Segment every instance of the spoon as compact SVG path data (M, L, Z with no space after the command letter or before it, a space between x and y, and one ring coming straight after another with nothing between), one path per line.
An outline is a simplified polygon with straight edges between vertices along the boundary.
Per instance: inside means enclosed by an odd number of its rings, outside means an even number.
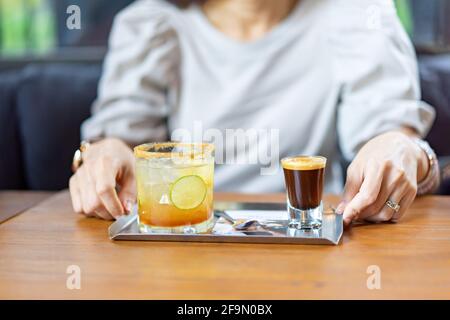
M229 215L224 211L220 210L216 210L214 214L215 214L216 217L223 217L224 219L232 224L235 230L242 231L248 230L250 227L255 226L265 227L265 225L254 219L243 221L244 222L237 221Z

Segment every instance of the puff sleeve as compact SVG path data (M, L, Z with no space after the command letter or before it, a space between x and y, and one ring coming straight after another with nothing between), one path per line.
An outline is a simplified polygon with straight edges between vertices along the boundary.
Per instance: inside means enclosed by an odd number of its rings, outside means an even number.
M340 145L343 155L347 160L351 160L362 145L372 138L379 134L405 126L415 129L420 135L425 136L434 121L434 109L421 100L417 66L414 49L397 16L393 2L389 0L338 0L340 12L335 12L333 20L333 26L330 38L334 52L334 66L341 93L337 114L337 128Z
M82 136L85 140L106 137L117 137L132 145L150 141L155 141L167 139L167 131L166 120L171 108L175 102L179 83L179 64L180 58L179 45L176 32L170 23L170 5L160 1L150 0L141 0L129 6L116 16L109 41L109 49L104 63L102 76L99 85L97 98L92 107L92 116L82 124Z

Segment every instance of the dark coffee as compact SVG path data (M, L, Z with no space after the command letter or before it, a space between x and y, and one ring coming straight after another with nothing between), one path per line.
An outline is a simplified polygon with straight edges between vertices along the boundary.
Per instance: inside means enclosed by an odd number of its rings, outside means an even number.
M325 166L326 164L326 159L322 157L310 157L300 156L298 157L287 158L282 160L282 164L284 172L285 180L289 201L292 207L302 210L317 208L321 204L323 190Z

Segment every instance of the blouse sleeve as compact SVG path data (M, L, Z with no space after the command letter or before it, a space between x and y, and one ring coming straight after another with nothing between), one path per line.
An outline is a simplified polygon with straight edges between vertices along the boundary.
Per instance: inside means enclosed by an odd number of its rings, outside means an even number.
M169 23L169 4L154 0L140 0L128 7L116 16L109 41L109 50L105 59L102 76L99 85L97 98L92 107L92 116L82 124L82 137L89 140L104 137L117 137L132 145L148 141L167 140L167 133L166 120L172 105L176 97L179 80L179 48L176 33Z
M339 11L334 14L331 42L334 50L334 65L341 93L337 116L337 129L341 149L345 158L350 161L362 145L375 136L387 131L397 129L403 126L414 128L422 137L426 135L434 120L434 110L424 102L420 100L420 89L416 59L413 47L398 18L392 0L337 0L339 4Z

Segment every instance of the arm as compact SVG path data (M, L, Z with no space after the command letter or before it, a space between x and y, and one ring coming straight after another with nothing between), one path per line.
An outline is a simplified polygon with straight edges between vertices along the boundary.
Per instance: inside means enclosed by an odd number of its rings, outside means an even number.
M176 32L170 23L167 4L163 4L158 1L140 1L128 7L115 18L109 42L109 50L104 63L103 73L99 84L98 95L92 109L92 117L82 124L82 139L91 141L106 138L114 137L122 140L131 146L150 141L159 141L167 139L167 134L166 120L175 101L178 90L180 54Z
M130 203L134 203L136 198L134 171L134 157L130 146L146 142L165 140L167 135L166 120L173 102L172 97L177 93L179 52L176 35L168 20L166 4L158 1L139 1L127 8L116 17L110 39L109 50L104 65L104 70L99 86L98 98L94 104L92 117L83 123L82 130L83 139L96 142L91 144L82 155L83 163L71 178L69 184L74 211L88 215L108 219L116 218L128 211Z
M337 43L335 68L342 88L341 102L338 111L338 132L341 148L345 157L353 160L348 169L343 201L337 210L344 213L344 220L347 225L353 220L380 221L398 220L411 204L417 193L418 183L423 180L429 171L429 162L425 153L413 139L425 136L433 121L434 113L432 108L420 100L420 91L416 61L413 49L393 10L387 6L387 1L378 0L381 10L380 20L384 23L377 29L370 29L364 22L367 18L364 3L375 3L365 0L361 2L350 1L346 4L354 9L353 21L346 21L336 28L340 32L335 35L335 43ZM396 211L387 205L388 200L400 205L400 209ZM343 36L345 30L347 35Z

